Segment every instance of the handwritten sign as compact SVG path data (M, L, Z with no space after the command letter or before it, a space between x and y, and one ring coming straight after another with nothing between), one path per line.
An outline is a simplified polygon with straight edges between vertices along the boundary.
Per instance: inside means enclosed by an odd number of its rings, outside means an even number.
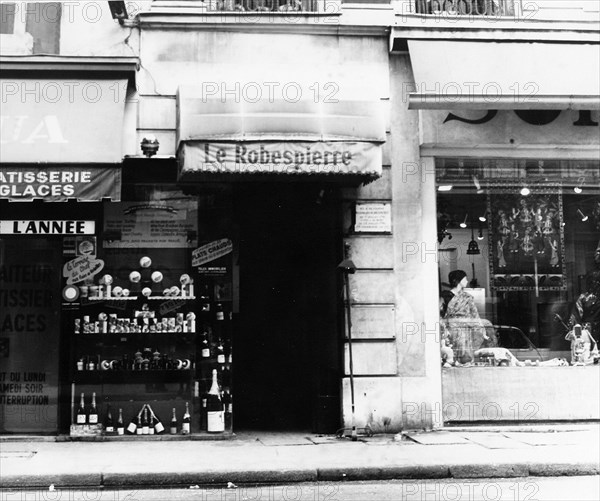
M215 260L228 254L233 251L233 242L229 239L221 239L204 245L192 251L192 266L196 267Z
M391 232L392 228L391 219L391 205L388 203L360 203L356 205L355 232Z
M63 267L63 277L67 279L67 284L73 284L81 282L99 273L104 267L104 261L100 259L95 259L89 256L80 256L66 263Z

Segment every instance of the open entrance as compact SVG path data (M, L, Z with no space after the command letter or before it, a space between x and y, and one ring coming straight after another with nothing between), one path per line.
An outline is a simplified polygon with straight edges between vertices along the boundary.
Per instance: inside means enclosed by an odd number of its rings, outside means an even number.
M243 183L234 188L234 217L239 230L240 312L234 347L236 364L235 385L236 414L234 427L238 429L309 430L316 432L334 432L339 426L339 400L340 360L338 320L339 278L335 270L341 255L341 235L338 198L335 190L311 184L289 183Z

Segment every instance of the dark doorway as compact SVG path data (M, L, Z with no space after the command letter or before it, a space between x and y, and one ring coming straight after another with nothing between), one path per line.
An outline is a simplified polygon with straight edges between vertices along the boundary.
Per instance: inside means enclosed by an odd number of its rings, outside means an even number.
M340 355L338 345L338 279L336 266L340 259L341 237L337 191L310 184L257 183L241 185L234 190L235 219L239 229L240 314L234 346L235 354L235 388L236 412L234 425L236 429L311 430L317 432L334 432L339 423Z

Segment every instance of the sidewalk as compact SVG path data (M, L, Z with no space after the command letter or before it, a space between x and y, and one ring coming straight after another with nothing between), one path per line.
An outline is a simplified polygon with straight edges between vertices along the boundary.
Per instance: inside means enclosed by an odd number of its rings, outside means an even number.
M60 487L127 487L220 485L264 482L279 483L354 480L527 477L532 476L600 475L600 424L519 427L451 428L442 431L405 433L397 435L378 435L353 442L348 438L298 433L240 432L232 440L190 441L59 442L52 440L4 438L0 441L0 482L3 488Z

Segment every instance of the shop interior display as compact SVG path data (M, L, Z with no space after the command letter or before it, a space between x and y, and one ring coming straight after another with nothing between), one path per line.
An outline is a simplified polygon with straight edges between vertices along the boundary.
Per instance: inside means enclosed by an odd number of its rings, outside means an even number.
M165 267L160 268L150 255L139 257L139 267L117 277L109 271L79 285L79 302L72 304L70 310L73 328L71 366L72 415L71 436L178 435L231 432L232 423L231 373L232 369L231 328L231 307L214 292L219 286L206 277L197 285L188 273L175 274Z
M477 307L448 314L441 305L441 357L443 367L502 366L599 366L598 339L600 332L600 200L597 189L599 172L597 162L523 160L437 159L436 168L439 189L437 198L440 289L440 299L455 286L448 277L454 270L466 270L465 292L471 295Z

